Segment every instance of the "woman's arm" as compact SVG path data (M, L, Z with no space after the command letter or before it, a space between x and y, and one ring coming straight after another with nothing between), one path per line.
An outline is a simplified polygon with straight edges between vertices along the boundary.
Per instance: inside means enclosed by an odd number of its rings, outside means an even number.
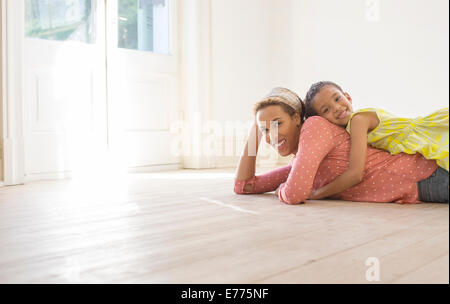
M275 169L255 177L256 157L261 139L263 136L256 124L250 130L248 139L243 152L240 158L235 178L235 183L234 192L238 194L263 193L274 191L278 188L281 183L285 182L291 169L291 165Z
M249 134L244 150L240 158L235 179L241 181L245 181L255 177L256 157L262 135L256 123L252 127ZM244 188L245 191L253 191L253 184L247 184Z
M349 161L349 167L344 173L328 184L318 189L311 191L309 199L320 199L328 197L341 192L361 182L364 176L364 169L366 164L367 150L367 133L378 125L379 121L375 113L367 112L359 113L352 118L351 123L350 138L351 136L351 145Z

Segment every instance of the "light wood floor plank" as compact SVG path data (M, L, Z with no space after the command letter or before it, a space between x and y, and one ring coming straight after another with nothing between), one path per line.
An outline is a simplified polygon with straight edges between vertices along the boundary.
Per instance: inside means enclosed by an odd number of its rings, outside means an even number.
M408 284L419 284L423 283L436 284L448 284L449 280L449 254L447 253L442 256L423 266L410 272L405 275L398 278L392 281L391 283Z

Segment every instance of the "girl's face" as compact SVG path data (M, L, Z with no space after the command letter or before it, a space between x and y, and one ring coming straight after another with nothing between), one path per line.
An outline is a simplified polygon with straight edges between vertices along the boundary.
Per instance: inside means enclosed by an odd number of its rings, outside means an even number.
M312 103L312 106L315 112L320 116L325 118L331 122L337 125L344 126L344 128L347 124L353 111L351 102L352 100L349 94L343 93L337 88L331 85L327 85L320 90L316 95Z
M292 118L280 105L272 105L263 108L258 111L256 115L258 126L265 137L266 142L272 146L281 156L286 156L297 153L301 124L300 116L297 112Z

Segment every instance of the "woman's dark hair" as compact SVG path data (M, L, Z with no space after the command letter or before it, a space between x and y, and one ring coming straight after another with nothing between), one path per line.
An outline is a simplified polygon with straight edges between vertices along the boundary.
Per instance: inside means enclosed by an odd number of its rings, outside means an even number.
M305 100L306 111L305 112L305 119L310 117L313 116L317 115L312 106L315 96L326 86L333 86L343 93L343 91L341 87L335 83L330 81L322 81L315 83L311 86L306 95Z

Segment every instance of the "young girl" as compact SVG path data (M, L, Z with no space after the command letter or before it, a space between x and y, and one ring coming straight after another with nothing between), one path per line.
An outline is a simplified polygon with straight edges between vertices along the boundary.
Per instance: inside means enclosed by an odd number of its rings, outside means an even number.
M380 109L369 108L353 112L350 95L342 90L340 86L330 81L323 81L312 85L305 98L306 108L306 118L316 115L321 116L335 124L346 128L351 137L350 159L347 171L330 183L319 189L312 191L309 197L311 199L321 199L341 192L359 183L364 174L366 160L367 144L379 149L385 150L393 154L403 153L412 154L419 153L428 159L435 159L440 168L436 171L438 175L448 179L449 163L449 109L445 108L423 117L412 119L396 117Z

